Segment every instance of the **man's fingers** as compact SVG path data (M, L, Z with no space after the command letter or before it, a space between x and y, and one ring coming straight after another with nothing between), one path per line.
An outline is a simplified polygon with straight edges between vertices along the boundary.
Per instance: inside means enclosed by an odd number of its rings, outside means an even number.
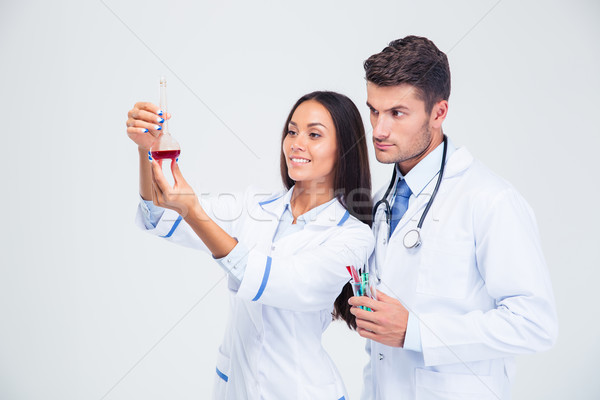
M349 304L353 306L363 306L376 310L380 308L378 304L378 301L370 298L366 296L352 296L348 301Z
M350 311L357 319L361 319L371 321L375 321L376 317L374 312L373 311L369 311L356 307L351 307Z
M371 339L377 341L378 337L377 334L373 333L373 332L363 328L359 327L357 327L357 332L360 336L365 338L367 339Z
M388 302L397 301L397 300L389 296L383 292L377 289L376 288L377 296L378 300L384 302Z

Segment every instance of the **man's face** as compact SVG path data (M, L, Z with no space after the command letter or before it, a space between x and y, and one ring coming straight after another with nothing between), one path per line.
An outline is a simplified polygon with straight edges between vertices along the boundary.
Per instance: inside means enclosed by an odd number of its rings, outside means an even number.
M430 122L430 114L426 113L425 102L418 97L416 89L412 86L407 84L383 87L368 81L367 86L367 104L370 109L370 119L373 130L373 140L377 161L384 163L399 163L400 170L405 174L439 143L433 143Z

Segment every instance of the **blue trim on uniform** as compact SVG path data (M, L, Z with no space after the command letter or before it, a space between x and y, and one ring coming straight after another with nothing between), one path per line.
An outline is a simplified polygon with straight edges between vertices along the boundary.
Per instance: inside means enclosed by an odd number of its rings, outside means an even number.
M169 238L173 234L175 230L182 220L182 216L180 214L176 220L171 229L166 235L160 237L165 238Z
M223 380L226 382L228 382L228 376L221 372L218 368L217 366L216 371L217 375Z
M284 196L282 195L280 196L270 200L262 201L264 202L259 202L259 205L262 206L270 203Z
M340 221L338 222L337 226L342 226L348 218L349 218L350 214L348 210L347 209L344 215Z
M337 400L345 400L345 396L343 396L339 399Z
M266 286L270 273L272 258L269 256L267 256L267 261L264 274L263 277L260 287L256 295L252 300L253 301L257 301L262 295Z

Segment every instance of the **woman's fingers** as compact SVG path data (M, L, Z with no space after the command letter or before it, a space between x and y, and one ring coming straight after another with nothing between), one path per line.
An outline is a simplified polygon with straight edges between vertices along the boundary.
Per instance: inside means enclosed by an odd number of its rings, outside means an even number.
M162 171L162 160L157 161L153 159L152 164L152 171L153 179L157 187L157 188L161 195L166 194L164 193L169 193L170 189L170 185L164 175Z
M134 107L131 111L137 110L141 110L146 111L159 115L160 109L158 106L150 102L139 102L134 105Z
M174 180L176 185L180 186L184 185L185 186L189 186L187 183L180 170L179 167L178 163L174 161L171 161L171 168Z
M164 117L156 113L143 110L134 109L130 111L129 120L134 120L154 125L161 124L165 121Z

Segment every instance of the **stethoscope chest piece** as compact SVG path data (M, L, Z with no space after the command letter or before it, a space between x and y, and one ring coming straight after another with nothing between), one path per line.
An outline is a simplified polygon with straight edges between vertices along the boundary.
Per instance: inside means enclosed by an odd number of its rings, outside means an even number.
M418 229L412 229L406 233L403 239L403 243L404 245L407 249L416 248L420 246L421 244L421 240L420 229L416 228Z

